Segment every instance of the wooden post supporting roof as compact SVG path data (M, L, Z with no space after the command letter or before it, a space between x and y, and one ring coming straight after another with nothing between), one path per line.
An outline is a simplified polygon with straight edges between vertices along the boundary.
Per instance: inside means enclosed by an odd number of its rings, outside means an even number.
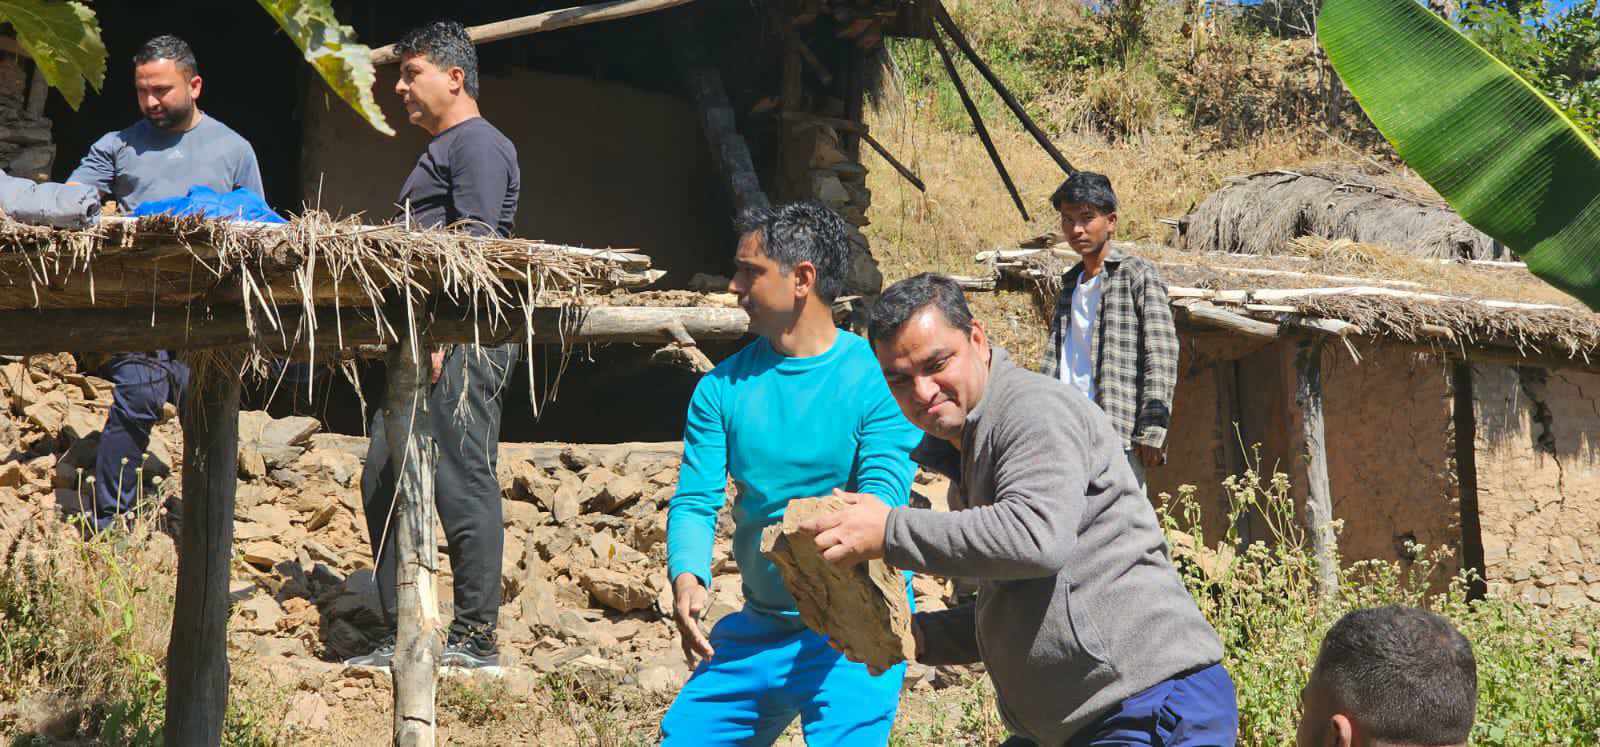
M396 478L395 510L389 521L394 530L384 540L396 542L398 620L395 654L392 664L394 688L394 744L398 747L428 747L436 743L435 699L437 667L444 646L436 591L437 551L434 536L434 448L427 425L429 418L445 415L427 412L428 389L426 337L420 332L417 317L411 316L407 325L410 338L391 343L386 358L386 389L383 414L391 468Z
M229 615L229 583L232 555L234 501L237 481L238 421L241 377L228 374L208 376L196 369L191 393L180 412L185 454L182 464L182 511L175 607L168 649L165 744L171 747L220 744L228 696L229 668L226 632Z
M396 330L407 338L390 343L386 357L386 381L383 407L384 435L389 446L389 466L395 476L395 499L382 542L395 542L398 617L395 652L391 668L393 676L393 743L398 747L432 747L436 738L436 676L443 643L435 589L436 547L433 536L434 495L433 491L434 449L428 430L428 377L425 372L429 350L418 317L409 310L401 309L391 317L405 320L405 326Z
M1319 589L1324 596L1335 593L1338 582L1337 552L1332 522L1332 504L1326 448L1321 365L1322 339L1308 339L1299 341L1295 362L1297 374L1296 397L1302 422L1302 436L1307 458L1307 496L1304 519L1317 569Z

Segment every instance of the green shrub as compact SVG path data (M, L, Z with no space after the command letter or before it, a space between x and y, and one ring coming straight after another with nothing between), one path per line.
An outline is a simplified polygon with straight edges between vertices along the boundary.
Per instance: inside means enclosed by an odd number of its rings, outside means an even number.
M1194 488L1185 485L1176 497L1162 495L1161 515L1187 584L1224 641L1227 665L1237 684L1241 718L1240 745L1292 745L1299 713L1299 697L1327 629L1345 612L1394 603L1428 608L1450 619L1472 642L1479 671L1479 708L1472 743L1483 745L1600 745L1600 652L1594 637L1600 618L1592 609L1552 613L1502 599L1468 600L1469 577L1435 578L1445 549L1413 546L1414 561L1367 561L1345 564L1338 573L1338 587L1325 594L1317 586L1317 567L1294 511L1287 476L1278 473L1267 479L1254 469L1223 484L1231 507L1228 528L1246 511L1268 526L1271 542L1256 542L1240 550L1238 536L1231 528L1219 542L1207 543Z
M65 532L57 537L61 550L37 554L20 552L7 567L0 567L0 673L0 703L48 695L61 704L59 716L76 720L76 736L114 745L161 745L166 693L162 658L172 611L171 580L150 548L162 539L151 517L143 516L130 529L103 533L86 540ZM234 694L226 717L223 744L239 747L265 747L275 742L265 710ZM48 744L46 737L25 733L28 724L0 724L0 732L19 732L15 744Z

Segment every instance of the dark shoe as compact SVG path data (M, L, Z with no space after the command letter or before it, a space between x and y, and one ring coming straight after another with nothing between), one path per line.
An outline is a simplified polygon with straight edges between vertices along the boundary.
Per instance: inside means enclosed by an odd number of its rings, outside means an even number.
M500 666L500 659L495 634L491 631L484 631L471 634L460 634L450 631L440 664L442 666L474 669Z
M395 654L395 638L391 635L379 641L376 647L369 653L349 658L344 661L345 666L385 669L390 668Z

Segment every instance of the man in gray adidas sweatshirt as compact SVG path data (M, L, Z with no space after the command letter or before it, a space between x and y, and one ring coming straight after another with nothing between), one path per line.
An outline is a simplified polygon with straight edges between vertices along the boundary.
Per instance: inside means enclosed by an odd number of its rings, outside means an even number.
M906 416L928 434L912 458L951 477L950 513L888 505L847 495L852 507L809 523L827 559L846 565L881 556L902 570L980 579L976 604L914 616L919 661L931 664L984 662L996 688L1001 716L1015 735L1006 745L1234 745L1238 719L1234 685L1221 663L1222 645L1172 566L1155 512L1138 487L1108 416L1070 386L1016 366L1002 349L989 346L982 324L973 320L958 285L942 276L923 274L890 286L874 306L869 336L891 390Z

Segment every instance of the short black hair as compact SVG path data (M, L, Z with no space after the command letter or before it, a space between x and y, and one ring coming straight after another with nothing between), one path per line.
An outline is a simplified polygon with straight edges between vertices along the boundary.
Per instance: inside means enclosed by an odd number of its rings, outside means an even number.
M937 308L949 324L965 333L970 333L973 328L973 318L960 285L947 276L925 272L897 282L886 289L872 306L868 327L869 341L874 345L893 336L914 316L926 307Z
M460 23L450 20L440 20L412 30L403 36L395 45L395 52L402 59L409 56L420 55L442 70L458 67L464 71L464 87L468 96L474 99L479 97L479 70L475 46L465 29Z
M134 67L162 59L172 60L179 69L187 71L190 77L198 75L197 61L191 47L182 39L174 35L164 34L146 41L138 50L133 58Z
M1118 205L1117 198L1109 178L1099 173L1084 171L1078 171L1071 174L1055 191L1051 197L1051 205L1059 211L1064 203L1088 204L1103 213L1115 213Z
M831 303L843 292L846 271L849 265L850 243L844 221L837 213L816 201L799 201L773 208L761 207L744 209L736 218L735 227L741 237L753 233L760 237L763 252L786 272L791 272L800 262L810 262L817 270L816 292L824 302Z
M1470 642L1443 617L1421 609L1402 606L1387 606L1349 612L1332 627L1324 639L1312 676L1322 686L1336 709L1347 714L1374 738L1388 742L1416 745L1452 745L1466 742L1474 722L1477 698L1476 664Z

